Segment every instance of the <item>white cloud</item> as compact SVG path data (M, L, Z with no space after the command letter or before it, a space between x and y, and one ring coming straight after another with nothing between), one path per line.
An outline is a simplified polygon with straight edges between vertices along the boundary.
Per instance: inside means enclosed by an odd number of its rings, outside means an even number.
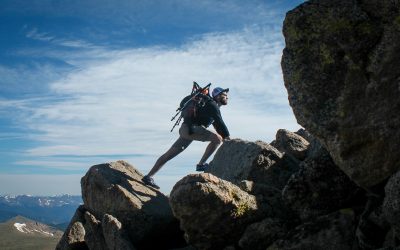
M18 113L12 111L25 108L29 109L36 105L40 105L44 102L48 102L56 98L61 98L52 94L54 93L47 94L48 90L48 83L58 79L62 78L64 73L71 70L71 68L65 65L53 65L49 62L40 62L40 60L29 62L25 65L21 64L4 66L0 64L0 112L3 117L9 117L13 120ZM7 113L3 116L3 112Z
M236 33L213 33L191 41L179 48L155 47L115 51L110 51L97 49L85 53L81 61L76 54L74 63L78 69L51 84L50 88L53 94L60 97L49 103L32 103L33 109L25 108L25 117L21 122L37 133L30 137L42 144L25 151L31 160L21 163L44 164L49 168L74 169L78 165L70 165L66 162L31 162L36 157L50 157L56 155L100 155L143 154L147 157L131 157L132 163L144 172L148 171L158 156L166 150L177 138L178 128L172 133L168 132L174 124L170 121L181 98L190 92L193 80L202 84L213 83L212 87L220 86L231 88L229 105L222 108L223 115L233 137L251 140L261 139L270 142L279 128L294 130L298 127L288 103L280 68L280 59L283 47L283 43L280 32L250 28ZM172 160L169 164L177 166L185 166L197 162L205 148L205 143L193 143L182 158ZM159 179L164 190L173 187L167 170L161 170ZM175 175L176 178L194 170L178 167ZM162 181L164 177L169 180L164 185Z
M222 110L232 130L232 135L236 137L248 136L252 139L251 133L258 134L253 126L266 128L271 122L268 116L281 121L290 121L291 114L282 80L280 66L280 58L283 45L275 34L271 39L265 34L260 36L251 30L247 30L242 33L228 34L212 34L178 49L168 48L153 48L106 52L107 59L85 67L52 84L51 89L59 95L68 95L70 99L38 107L26 120L31 128L43 132L39 140L51 142L51 145L29 150L30 155L75 154L134 153L147 153L165 147L167 141L176 136L168 132L174 123L169 122L181 98L189 92L193 80L206 84L211 81L215 86L231 87L230 104ZM250 132L234 125L248 123ZM293 120L285 126L293 127ZM273 110L279 109L280 117Z

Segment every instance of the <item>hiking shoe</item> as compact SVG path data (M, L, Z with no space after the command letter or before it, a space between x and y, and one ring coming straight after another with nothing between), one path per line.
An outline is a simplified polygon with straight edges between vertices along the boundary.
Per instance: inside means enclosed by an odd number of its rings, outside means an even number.
M159 186L155 184L154 179L151 177L147 175L143 177L142 180L145 185L152 187L156 189L159 189Z
M205 171L209 168L209 164L207 163L203 163L205 164L197 164L196 167L196 171Z

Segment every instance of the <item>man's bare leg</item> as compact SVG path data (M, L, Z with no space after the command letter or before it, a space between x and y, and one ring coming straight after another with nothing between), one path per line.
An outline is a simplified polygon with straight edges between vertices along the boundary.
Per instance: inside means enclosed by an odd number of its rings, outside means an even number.
M223 139L220 135L216 134L211 138L211 141L208 146L207 146L205 151L198 165L203 165L207 160L215 151L223 141Z
M162 167L167 162L182 152L187 148L189 144L185 146L179 147L175 146L175 143L168 151L158 158L158 159L150 171L147 176L149 176L151 177L157 173ZM183 139L181 138L179 138L176 143L179 145L178 141Z
M186 148L184 147L181 148L172 146L168 151L158 158L158 159L153 167L148 174L143 177L142 180L145 184L146 185L158 189L160 188L154 181L152 177L157 172L160 170L165 163L176 156L180 153Z

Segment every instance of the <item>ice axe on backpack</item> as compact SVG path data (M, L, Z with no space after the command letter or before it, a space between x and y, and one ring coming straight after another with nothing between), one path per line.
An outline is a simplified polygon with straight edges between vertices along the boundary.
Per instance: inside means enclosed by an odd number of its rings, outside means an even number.
M211 85L211 83L207 84L206 86L202 88L198 83L194 81L191 94L189 95L190 97L188 100L179 106L176 111L177 112L171 119L172 122L180 113L181 115L179 118L178 118L171 130L171 133L175 127L180 124L181 120L182 120L182 116L181 112L186 108L188 104L198 96L201 94L208 95L209 89Z

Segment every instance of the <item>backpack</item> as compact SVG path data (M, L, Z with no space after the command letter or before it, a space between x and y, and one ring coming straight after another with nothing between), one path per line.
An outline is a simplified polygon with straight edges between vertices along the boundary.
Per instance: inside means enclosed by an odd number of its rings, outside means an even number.
M202 93L196 96L190 95L189 95L182 99L181 103L180 101L181 115L185 121L194 121L196 118L202 107L204 107L207 102L211 97Z
M181 123L182 117L186 121L194 121L199 111L211 98L208 93L209 93L209 88L211 85L211 83L202 88L195 82L193 84L192 93L182 99L177 109L177 113L175 115L171 120L172 121L180 114L178 119L172 128L171 133L175 127Z

